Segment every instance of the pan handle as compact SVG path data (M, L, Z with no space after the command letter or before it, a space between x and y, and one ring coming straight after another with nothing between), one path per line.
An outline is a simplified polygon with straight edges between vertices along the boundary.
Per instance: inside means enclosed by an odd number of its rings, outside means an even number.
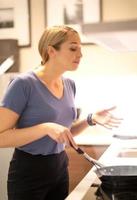
M105 167L104 165L95 159L91 157L85 152L80 148L78 147L77 149L72 146L74 150L78 152L78 153L83 155L86 159L94 165L95 165L96 168L100 168Z

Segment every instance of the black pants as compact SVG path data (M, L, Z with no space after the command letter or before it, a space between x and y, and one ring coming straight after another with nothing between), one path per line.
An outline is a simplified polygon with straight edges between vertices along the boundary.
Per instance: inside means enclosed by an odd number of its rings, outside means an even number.
M17 149L15 149L12 160L11 160L9 169L8 180L8 200L53 200L57 199L60 200L64 200L68 194L69 185L68 168L67 169L68 163L68 158L65 151L64 151L59 154L50 155L46 156L40 155L32 155L28 153L26 153Z

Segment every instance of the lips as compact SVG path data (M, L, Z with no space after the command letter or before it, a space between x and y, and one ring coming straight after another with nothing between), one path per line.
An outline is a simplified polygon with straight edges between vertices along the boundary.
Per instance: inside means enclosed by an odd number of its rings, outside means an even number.
M74 61L75 64L79 64L81 62L79 61Z

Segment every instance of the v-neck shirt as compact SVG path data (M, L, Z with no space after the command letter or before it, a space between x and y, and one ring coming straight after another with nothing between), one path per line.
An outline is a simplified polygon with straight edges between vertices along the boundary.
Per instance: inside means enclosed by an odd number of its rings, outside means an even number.
M32 72L34 75L38 80L39 82L40 80L40 85L41 83L44 88L45 86L48 91L49 89L49 93L52 93L50 94L54 96L52 97L59 99L57 100L61 100L62 96L63 98L64 92L64 82L62 77L63 89L63 91L61 97L58 97L55 95L53 93L48 87L46 84L47 83L43 83L45 82L43 81L33 72Z
M76 118L76 110L74 102L75 94L76 90L74 81L68 78L62 77L64 89L63 87L63 94L61 98L57 98L35 74L35 73L31 71L26 73L21 74L11 81L8 87L5 95L2 101L1 106L5 107L12 110L20 115L19 119L17 123L17 128L21 128L30 127L42 123L50 122L59 124L65 126L69 128L71 127L72 123ZM37 155L38 154L46 155L63 152L64 148L64 144L58 143L47 135L42 138L18 148L26 152Z

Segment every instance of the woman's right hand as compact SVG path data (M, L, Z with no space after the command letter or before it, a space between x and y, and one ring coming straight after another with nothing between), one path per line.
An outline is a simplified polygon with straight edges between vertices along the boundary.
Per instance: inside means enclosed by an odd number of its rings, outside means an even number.
M43 123L35 125L31 127L21 128L14 128L19 118L19 114L18 114L11 110L3 107L0 107L0 148L10 147L19 147L28 144L41 138L47 135L48 135L54 140L57 142L63 143L67 145L70 145L76 148L77 149L78 148L75 142L69 129L65 127L55 123Z
M46 127L47 126L49 127L49 131L48 135L54 140L59 143L63 143L67 146L73 146L76 150L78 147L73 138L72 134L68 128L63 126L59 124L53 123L46 123Z

